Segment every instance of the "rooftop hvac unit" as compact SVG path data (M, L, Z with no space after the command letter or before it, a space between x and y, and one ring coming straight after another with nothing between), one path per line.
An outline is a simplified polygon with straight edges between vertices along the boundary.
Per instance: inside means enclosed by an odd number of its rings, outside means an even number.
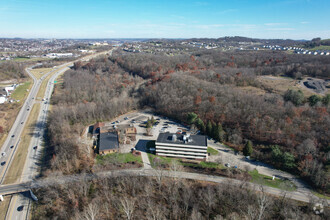
M177 136L174 134L172 137L172 141L175 142L177 140Z

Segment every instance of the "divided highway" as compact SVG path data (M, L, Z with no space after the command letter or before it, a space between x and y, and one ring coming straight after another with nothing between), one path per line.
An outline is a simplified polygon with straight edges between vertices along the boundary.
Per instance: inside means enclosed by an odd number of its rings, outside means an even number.
M42 144L49 106L49 102L51 97L54 86L54 82L58 76L68 70L73 64L73 62L68 62L57 67L53 70L43 76L39 79L29 72L34 66L27 68L26 70L34 82L29 94L18 115L0 152L5 152L5 156L0 158L0 162L2 165L0 168L0 184L2 184L6 174L11 164L12 159L14 158L16 149L18 146L25 122L28 120L29 114L36 100L36 96L42 83L48 75L52 74L52 75L47 83L45 93L42 97L45 100L40 103L40 110L33 135L31 139L23 171L21 176L19 182L25 182L33 180L39 168L38 165L39 160L42 153ZM14 195L10 203L9 209L6 214L6 219L28 219L29 215L30 199L20 193L19 195ZM86 61L97 56L108 53L110 51L106 51L81 58L75 61ZM0 213L1 216L5 213Z

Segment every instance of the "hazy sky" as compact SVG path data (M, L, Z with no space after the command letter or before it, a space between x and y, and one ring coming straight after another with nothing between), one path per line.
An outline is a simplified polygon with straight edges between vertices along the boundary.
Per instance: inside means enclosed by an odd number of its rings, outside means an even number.
M226 36L242 36L260 38L276 38L309 39L316 37L330 38L330 0L202 0L198 1L190 0L0 0L0 37L20 37L33 38L37 37L54 38L182 38L203 37L216 38Z

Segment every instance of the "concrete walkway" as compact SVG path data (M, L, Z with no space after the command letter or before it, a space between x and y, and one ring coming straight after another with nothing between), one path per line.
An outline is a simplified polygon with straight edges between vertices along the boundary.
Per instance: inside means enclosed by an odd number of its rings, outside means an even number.
M144 169L152 169L148 155L146 152L140 151L141 152L142 162L143 160Z

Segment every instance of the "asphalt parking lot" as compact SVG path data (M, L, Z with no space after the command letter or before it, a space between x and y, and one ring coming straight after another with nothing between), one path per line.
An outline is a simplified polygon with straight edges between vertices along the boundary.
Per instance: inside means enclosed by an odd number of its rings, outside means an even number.
M145 146L148 141L153 140L157 140L159 133L164 132L176 133L177 132L190 132L189 128L186 127L168 118L157 115L149 111L142 111L140 112L135 112L126 114L121 116L106 124L107 125L127 125L132 124L137 130L136 141L129 144L121 144L120 149L121 152L124 153L129 152L134 146L138 150L145 151ZM144 125L146 124L147 120L153 118L157 121L155 125L151 128L150 136L146 136L146 129Z

